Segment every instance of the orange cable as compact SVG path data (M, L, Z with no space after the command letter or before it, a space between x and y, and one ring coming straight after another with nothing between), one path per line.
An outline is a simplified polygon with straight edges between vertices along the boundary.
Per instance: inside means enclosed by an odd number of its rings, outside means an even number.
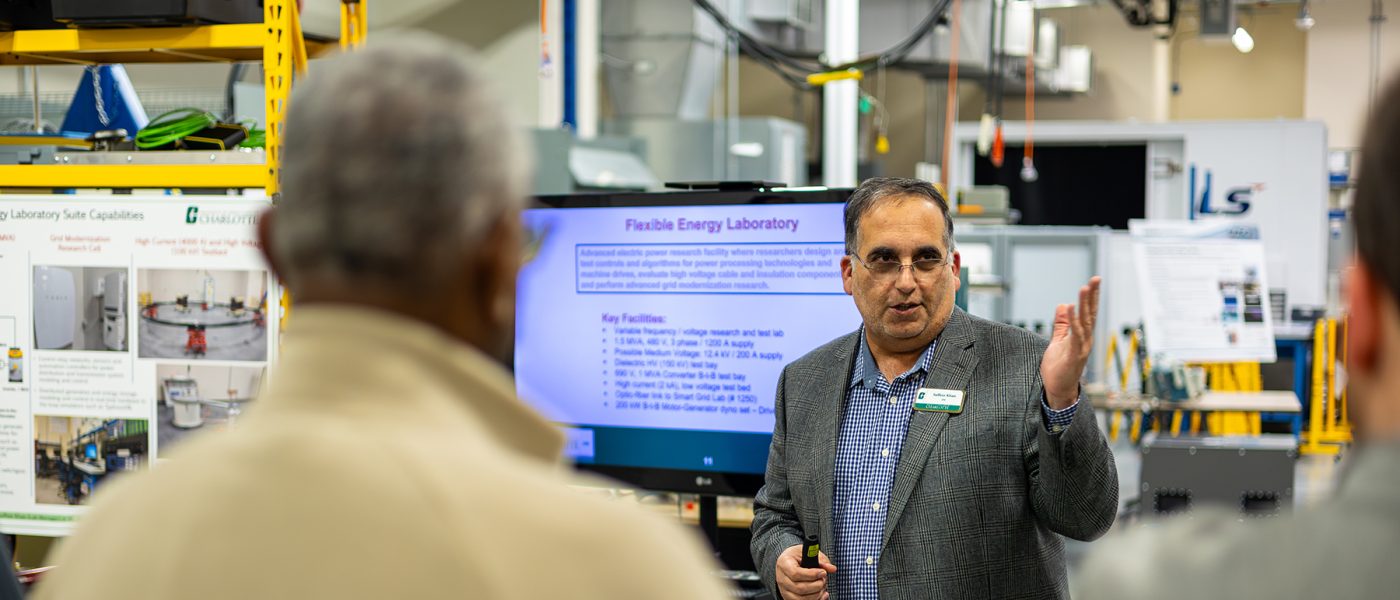
M949 157L952 146L952 134L956 110L959 38L960 12L961 0L953 0L950 27L951 31L950 44L950 66L945 119L944 137L940 171L940 180L945 195L949 195Z
M1035 21L1032 19L1030 38L1027 50L1026 61L1026 129L1024 157L1028 159L1033 159L1033 138L1032 134L1034 118L1034 58L1036 35Z

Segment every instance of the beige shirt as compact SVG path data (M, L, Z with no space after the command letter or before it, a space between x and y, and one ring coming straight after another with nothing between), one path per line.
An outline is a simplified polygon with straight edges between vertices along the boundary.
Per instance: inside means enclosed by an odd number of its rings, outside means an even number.
M721 598L727 596L696 534L662 518L567 487L582 480L556 464L563 437L553 426L516 399L508 373L484 355L418 322L380 312L344 307L305 307L292 319L269 388L232 432L202 434L148 472L117 478L95 495L93 506L50 562L58 566L39 586L38 599L452 598Z

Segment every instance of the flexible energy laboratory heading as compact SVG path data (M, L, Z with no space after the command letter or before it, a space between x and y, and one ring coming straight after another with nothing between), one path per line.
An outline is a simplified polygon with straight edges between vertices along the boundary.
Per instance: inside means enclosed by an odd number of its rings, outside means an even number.
M625 230L630 231L645 232L649 231L670 232L702 231L712 234L728 231L778 230L796 233L800 220L779 218L753 219L743 217L736 219L692 220L683 218L673 219L654 218L642 220L629 218L625 220Z

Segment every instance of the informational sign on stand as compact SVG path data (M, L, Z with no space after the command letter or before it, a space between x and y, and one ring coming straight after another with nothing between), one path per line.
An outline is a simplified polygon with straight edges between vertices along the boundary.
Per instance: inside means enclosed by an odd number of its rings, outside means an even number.
M1276 353L1266 277L1264 246L1257 225L1234 222L1208 221L1132 221L1130 225L1148 351L1152 357L1184 362L1274 362Z
M171 456L184 440L204 432L234 426L257 391L276 352L280 293L259 252L254 225L268 201L206 196L0 196L0 363L4 368L0 383L0 532L57 536L68 532L90 499L112 481Z

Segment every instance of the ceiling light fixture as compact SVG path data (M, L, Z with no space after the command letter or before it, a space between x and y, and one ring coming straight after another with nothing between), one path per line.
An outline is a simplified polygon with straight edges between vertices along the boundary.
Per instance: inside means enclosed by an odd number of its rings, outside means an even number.
M1254 41L1251 35L1242 27L1237 27L1234 33L1231 37L1231 42L1238 51L1246 54L1252 51L1254 47Z
M1313 28L1315 24L1315 19L1311 16L1309 2L1308 0L1301 0L1298 15L1295 21L1295 25L1298 30L1306 32Z

